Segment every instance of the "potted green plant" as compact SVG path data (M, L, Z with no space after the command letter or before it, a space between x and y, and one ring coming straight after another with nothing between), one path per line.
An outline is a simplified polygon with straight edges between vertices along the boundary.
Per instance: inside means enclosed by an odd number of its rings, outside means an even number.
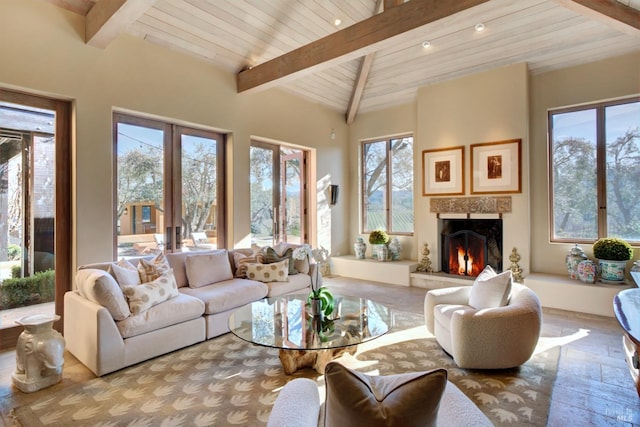
M606 283L619 283L624 282L624 278L626 265L633 255L633 250L630 244L623 239L607 237L598 239L592 246L594 256L598 261L599 269L601 280Z
M369 236L369 242L372 246L372 258L381 261L386 261L388 257L388 249L387 245L389 241L389 237L385 230L380 229L372 231Z

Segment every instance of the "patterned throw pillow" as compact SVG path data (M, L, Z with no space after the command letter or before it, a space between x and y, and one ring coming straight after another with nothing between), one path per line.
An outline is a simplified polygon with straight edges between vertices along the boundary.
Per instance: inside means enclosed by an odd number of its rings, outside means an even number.
M288 281L289 261L290 260L286 259L285 260L278 262L268 264L252 263L245 264L247 265L246 278L259 281L266 283L279 281L284 282Z
M163 253L159 253L155 258L148 260L144 258L140 259L137 267L140 277L141 283L147 283L151 282L170 270L171 268L168 263Z
M132 314L134 315L139 314L147 310L153 306L179 295L173 271L171 269L151 282L142 284L137 286L128 286L124 287L124 293L126 297Z
M234 261L236 269L235 276L237 278L245 278L247 270L247 264L252 263L262 263L260 258L258 260L258 253L254 252L254 253L250 255L246 255L239 252L234 252Z
M285 260L285 259L289 261L288 266L288 275L292 275L299 274L294 265L293 252L293 248L289 248L282 254L278 254L274 248L270 247L266 247L262 249L262 264L269 264L279 262Z

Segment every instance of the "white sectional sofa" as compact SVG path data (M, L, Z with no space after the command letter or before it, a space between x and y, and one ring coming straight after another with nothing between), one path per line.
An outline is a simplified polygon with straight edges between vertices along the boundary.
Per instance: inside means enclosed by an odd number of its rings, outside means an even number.
M162 279L161 290L154 290L162 301L138 313L132 303L134 296L125 297L128 288L117 281L119 268L116 262L95 263L79 267L76 276L76 289L65 294L65 311L64 334L67 349L96 375L100 376L166 353L229 332L228 318L236 308L265 297L310 290L311 276L316 274L316 264L309 264L307 260L293 260L297 273L274 282L258 276L262 281L237 276L236 262L255 260L255 253L250 249L223 250L217 250L166 254L166 260L173 273L169 281ZM127 260L135 267L143 260L148 264L153 256ZM295 246L283 245L274 249L282 252ZM166 299L165 288L172 297ZM175 279L175 285L168 284ZM252 268L256 263L248 263Z

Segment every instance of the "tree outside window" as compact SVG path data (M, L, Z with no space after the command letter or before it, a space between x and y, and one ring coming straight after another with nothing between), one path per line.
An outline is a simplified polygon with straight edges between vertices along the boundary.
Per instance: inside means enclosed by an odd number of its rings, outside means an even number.
M591 242L600 237L619 237L632 242L640 242L640 142L640 101L636 98L555 111L549 113L550 145L550 167L552 224L551 241Z
M376 229L384 229L393 234L410 234L414 231L413 174L413 136L403 136L364 142L362 146L362 221L363 234Z

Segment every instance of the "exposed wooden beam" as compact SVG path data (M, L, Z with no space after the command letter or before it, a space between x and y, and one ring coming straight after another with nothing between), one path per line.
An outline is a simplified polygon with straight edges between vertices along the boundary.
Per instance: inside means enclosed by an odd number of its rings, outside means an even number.
M384 46L392 44L394 37L486 2L490 0L411 0L337 32L259 65L240 71L237 76L237 92L244 92L259 88L264 89L273 86L277 83L329 67L334 64L357 58L378 50Z
M357 114L364 90L373 61L375 55L375 51L364 56L361 60L360 65L355 78L352 92L345 116L347 125L349 125L353 123ZM383 0L378 0L375 9L376 14L380 13L384 10L399 4L403 0Z
M85 18L85 42L90 45L95 47L104 48L121 33L125 31L128 26L142 16L157 0L104 0L98 2L90 9Z
M580 14L592 19L598 20L624 33L636 36L640 34L640 11L624 4L616 0L553 0L557 3Z
M348 125L352 124L355 119L368 77L375 54L374 52L362 57L361 62L355 82L353 90L347 110L346 115L346 122Z

